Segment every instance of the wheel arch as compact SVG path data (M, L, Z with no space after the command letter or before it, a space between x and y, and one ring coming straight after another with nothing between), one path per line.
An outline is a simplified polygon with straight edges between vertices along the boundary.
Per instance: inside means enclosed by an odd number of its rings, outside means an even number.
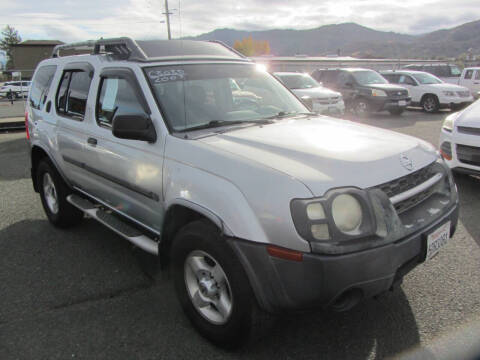
M31 158L31 178L33 183L33 187L35 192L39 192L38 185L36 177L37 169L39 163L42 159L47 158L51 162L55 169L60 175L67 185L71 187L70 183L63 173L55 160L43 146L36 144L34 144L31 148L30 154Z
M209 222L217 228L220 233L229 236L233 236L233 234L220 217L209 210L197 204L184 199L177 199L171 204L170 204L165 213L161 234L161 238L159 246L159 253L161 266L164 268L170 263L170 250L175 236L182 227L191 222L197 220L203 220Z

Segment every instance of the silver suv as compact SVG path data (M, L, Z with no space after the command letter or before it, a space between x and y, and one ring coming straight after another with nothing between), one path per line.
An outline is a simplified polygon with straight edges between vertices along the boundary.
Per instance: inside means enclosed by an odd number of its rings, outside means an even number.
M271 74L221 43L188 41L134 41L126 37L56 47L52 58L41 62L35 72L27 110L27 135L31 148L32 180L50 222L59 228L78 224L86 214L149 253L158 255L160 268L171 267L179 301L195 327L209 340L224 347L238 347L256 336L269 316L283 311L324 307L345 311L362 300L394 288L411 269L434 256L455 232L458 214L457 190L449 170L432 146L419 139L339 119L311 114L298 98ZM63 50L93 48L92 54L60 57Z

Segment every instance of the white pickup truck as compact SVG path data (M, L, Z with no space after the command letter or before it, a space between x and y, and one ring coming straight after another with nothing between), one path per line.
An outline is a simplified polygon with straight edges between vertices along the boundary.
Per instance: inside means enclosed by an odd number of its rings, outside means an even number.
M474 97L477 99L480 97L480 67L468 67L463 70L461 75L458 81L458 85L460 85L468 88Z

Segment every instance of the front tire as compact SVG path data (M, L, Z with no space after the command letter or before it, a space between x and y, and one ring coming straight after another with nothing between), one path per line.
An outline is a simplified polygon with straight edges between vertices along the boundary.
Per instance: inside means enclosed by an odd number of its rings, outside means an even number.
M372 111L369 103L366 99L360 98L356 100L355 100L353 104L353 111L355 115L361 118L364 118L370 115Z
M427 95L421 100L421 105L424 111L428 113L434 113L438 111L439 109L439 102L437 97L433 95Z
M200 334L218 346L229 349L239 348L251 340L256 340L259 335L258 330L264 328L264 322L268 317L259 309L247 276L238 258L214 225L206 221L194 221L181 229L175 237L172 249L173 271L174 282L178 298L184 311L189 319Z
M42 203L45 212L50 222L56 227L65 228L79 223L83 218L83 212L76 208L68 202L66 198L71 192L68 186L61 177L50 161L46 159L42 159L37 167L37 182Z

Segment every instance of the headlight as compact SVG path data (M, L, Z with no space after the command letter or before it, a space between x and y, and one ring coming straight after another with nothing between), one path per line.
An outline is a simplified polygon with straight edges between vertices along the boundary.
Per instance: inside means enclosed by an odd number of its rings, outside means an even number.
M373 89L372 92L372 96L387 96L387 93L385 91L376 89Z
M342 194L335 197L332 203L332 216L335 224L337 228L341 231L345 233L352 233L357 232L362 222L362 217L363 217L361 205L357 199L351 195L347 194Z
M324 197L311 199L294 199L291 203L291 210L293 222L298 233L305 239L313 243L318 243L335 242L370 236L376 233L376 221L372 205L367 191L354 188L344 188L330 190Z
M448 97L455 97L456 95L454 91L443 91L443 94Z
M460 112L456 112L456 113L451 114L445 118L444 123L443 121L442 129L449 132L452 132L454 127L454 122L457 117L458 117L459 113Z

